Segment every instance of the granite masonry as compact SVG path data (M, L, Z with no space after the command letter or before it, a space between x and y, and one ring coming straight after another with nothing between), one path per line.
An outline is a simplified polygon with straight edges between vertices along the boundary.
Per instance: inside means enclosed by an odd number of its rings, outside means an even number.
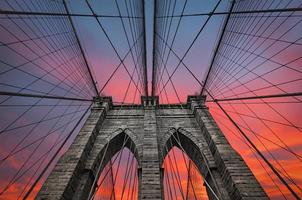
M163 172L162 163L166 155L172 147L176 146L185 152L195 164L208 184L206 187L209 199L259 200L268 199L266 194L240 155L230 145L216 124L204 103L205 96L189 96L187 104L163 105L158 105L158 97L142 97L142 104L133 106L127 105L122 106L113 105L111 98L107 97L96 98L90 114L78 135L70 147L60 159L37 195L37 199L87 199L90 193L94 191L93 182L112 157L124 146L130 149L138 161L139 189L139 199L150 200L158 200L163 199Z

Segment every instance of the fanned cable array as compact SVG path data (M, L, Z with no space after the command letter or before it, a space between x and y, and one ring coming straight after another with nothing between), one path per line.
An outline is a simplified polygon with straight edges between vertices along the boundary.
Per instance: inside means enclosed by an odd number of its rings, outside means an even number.
M198 3L191 1L168 1L156 1L155 12L154 35L152 95L158 95L161 103L168 104L181 103L185 101L187 95L206 95L210 111L230 142L241 154L251 168L270 197L287 199L292 197L299 198L302 194L302 178L297 173L302 166L301 160L302 156L300 138L302 129L301 116L302 85L301 34L302 28L301 19L302 5L300 0L287 0L251 1L247 0L225 1L211 1L210 6L198 7ZM208 36L210 29L212 36ZM213 24L217 25L215 30Z
M231 144L243 157L267 193L271 198L286 199L294 198L299 199L302 194L302 179L300 171L302 167L301 133L302 129L301 115L302 105L302 62L301 57L302 47L302 0L207 0L203 1L191 0L154 0L154 10L145 9L144 0L84 0L80 1L56 0L1 0L0 6L0 199L25 199L34 197L56 161L68 147L78 132L89 112L95 97L104 95L113 96L114 104L119 104L121 111L124 104L139 105L141 96L158 96L161 104L179 104L183 107L188 95L207 95L206 104L217 123ZM138 199L138 164L133 154L123 145L122 149L110 160L94 183L96 191L91 191L90 199ZM166 199L206 199L206 191L200 184L203 180L192 161L187 157L181 149L174 148L167 154L164 164L164 194ZM145 21L145 11L154 12L152 61L153 59L151 91L148 91L145 25L152 26ZM179 169L186 169L182 174Z
M5 0L0 2L0 102L1 123L0 132L1 145L0 150L0 199L24 199L34 197L59 157L67 148L76 135L90 110L94 97L105 94L111 95L112 85L125 85L125 89L117 90L123 95L117 100L120 104L140 102L140 96L148 93L147 89L145 47L144 11L143 0L112 1L110 6L114 8L114 13L108 13L98 10L99 4L104 2L89 1L83 2L86 10L78 11L78 4L70 1L62 0ZM114 53L111 60L118 59L117 63L100 60L99 63L107 63L101 68L92 61L88 50L86 33L82 25L92 21L96 23L95 32L105 40L100 46L107 45L105 50ZM114 30L109 25L118 24L118 29ZM121 37L114 37L116 30ZM121 78L123 82L112 81ZM102 79L97 76L100 72ZM107 53L97 52L102 55ZM125 47L122 52L121 47Z
M164 187L164 193L165 199L172 200L178 199L195 200L204 200L208 199L208 195L204 185L203 179L199 171L192 160L180 149L176 147L173 147L166 156L164 162L163 161L164 175L163 181Z
M98 186L95 192L93 199L107 200L116 199L128 199L126 200L138 199L138 164L136 158L128 148L123 148L115 155L114 155L107 165L106 165L101 174L98 181Z

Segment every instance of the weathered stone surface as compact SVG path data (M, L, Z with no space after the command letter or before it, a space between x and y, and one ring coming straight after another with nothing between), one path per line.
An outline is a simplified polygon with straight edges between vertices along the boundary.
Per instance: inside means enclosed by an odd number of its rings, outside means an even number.
M204 97L188 97L188 105L158 105L158 98L142 97L142 105L126 106L113 106L109 98L103 98L94 106L90 115L69 150L61 157L39 193L36 199L87 199L93 182L111 158L115 154L121 149L124 143L136 157L139 165L138 173L139 181L139 199L154 200L163 198L163 183L162 179L164 171L161 164L169 150L174 146L181 148L192 159L210 187L206 186L208 194L210 199L216 199L212 191L222 199L267 199L266 195L256 179L241 157L230 145L204 105Z

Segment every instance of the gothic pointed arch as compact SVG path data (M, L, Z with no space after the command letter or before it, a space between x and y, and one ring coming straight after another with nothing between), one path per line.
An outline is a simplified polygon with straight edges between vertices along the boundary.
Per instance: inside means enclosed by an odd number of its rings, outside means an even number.
M138 163L138 168L140 164L140 160L137 145L136 143L137 141L136 135L134 133L131 129L122 129L120 128L110 134L104 134L100 133L97 137L94 145L86 162L85 167L83 171L80 183L77 188L75 195L76 199L84 199L88 197L93 194L97 184L96 183L99 177L106 166L110 161L114 155L123 150L123 148L127 148L133 154L136 159Z
M207 146L201 142L192 134L188 131L182 128L174 129L176 128L171 128L167 133L164 139L164 145L162 148L162 163L172 148L176 147L186 154L189 158L195 165L202 176L204 180L209 198L210 199L217 199L218 197L220 200L223 195L223 199L230 199L225 187L223 186L221 177L217 173L215 164L212 157L209 154L209 150Z

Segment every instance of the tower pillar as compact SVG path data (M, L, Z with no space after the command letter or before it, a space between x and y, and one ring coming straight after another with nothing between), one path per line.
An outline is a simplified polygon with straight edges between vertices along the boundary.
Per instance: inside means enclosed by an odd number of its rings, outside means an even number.
M159 200L163 199L162 196L161 178L160 169L159 151L158 144L158 139L156 117L156 107L158 103L158 97L152 97L142 97L142 102L144 109L144 124L143 155L141 159L141 183L140 190L141 188L140 195L141 199L148 199Z
M91 112L85 123L69 148L63 155L59 160L47 179L40 190L38 194L36 199L71 199L75 194L78 183L82 176L87 176L87 178L91 178L91 173L85 171L84 168L88 155L88 153L92 148L94 142L102 123L105 118L106 114L110 107L112 103L111 98L98 98L95 99L92 107Z

